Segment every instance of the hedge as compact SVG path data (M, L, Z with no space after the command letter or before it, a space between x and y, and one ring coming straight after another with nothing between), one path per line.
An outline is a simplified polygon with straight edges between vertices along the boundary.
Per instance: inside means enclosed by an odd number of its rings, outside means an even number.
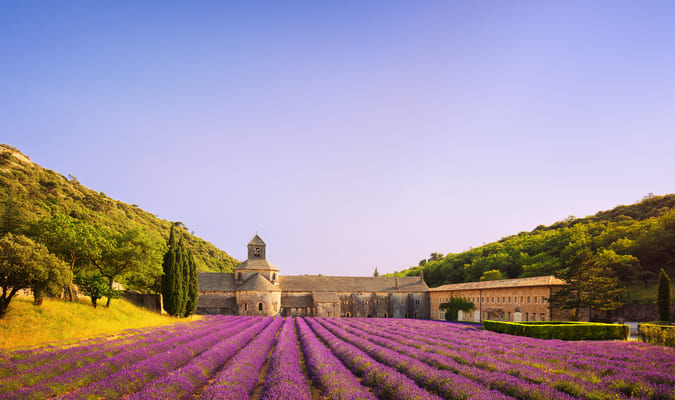
M675 347L675 326L656 322L654 323L642 323L638 325L638 336L640 340L651 344Z
M485 320L483 324L484 329L496 332L543 339L582 340L626 340L629 335L629 326L621 324L613 324L582 322L552 321L530 322L511 322L493 321Z

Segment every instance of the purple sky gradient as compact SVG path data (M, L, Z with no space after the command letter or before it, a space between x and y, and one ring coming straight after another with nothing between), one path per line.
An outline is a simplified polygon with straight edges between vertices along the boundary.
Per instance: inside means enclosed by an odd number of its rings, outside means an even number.
M675 175L675 3L670 1L460 2L240 2L41 2L9 1L0 6L0 141L15 146L44 167L75 176L86 186L170 220L180 220L197 234L241 260L246 258L246 244L257 231L268 244L268 259L285 274L370 275L376 266L382 274L414 265L432 252L458 252L573 215L580 217L641 199L646 193L671 194Z

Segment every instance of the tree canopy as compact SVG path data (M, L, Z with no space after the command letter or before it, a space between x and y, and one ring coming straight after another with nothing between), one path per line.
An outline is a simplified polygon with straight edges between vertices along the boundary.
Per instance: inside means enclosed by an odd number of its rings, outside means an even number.
M30 289L34 292L36 304L45 294L52 294L59 290L65 283L70 281L70 272L68 266L48 251L44 245L37 243L25 236L8 233L0 239L0 288L2 292L0 296L0 319L5 316L9 305L13 297L21 290Z

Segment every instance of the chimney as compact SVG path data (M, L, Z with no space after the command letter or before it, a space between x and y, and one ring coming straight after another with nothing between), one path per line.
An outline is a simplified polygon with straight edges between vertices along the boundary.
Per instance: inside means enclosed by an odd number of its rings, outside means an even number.
M395 288L397 289L399 288L398 281L398 277L395 277Z
M424 274L422 269L420 272L420 279L423 283L424 281Z

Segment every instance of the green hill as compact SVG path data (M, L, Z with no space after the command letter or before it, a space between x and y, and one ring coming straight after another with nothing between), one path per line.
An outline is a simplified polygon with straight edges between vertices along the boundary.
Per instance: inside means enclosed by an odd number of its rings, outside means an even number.
M14 147L0 143L0 213L9 198L17 205L21 213L20 218L25 221L33 221L50 214L61 213L97 226L106 228L114 232L119 232L134 224L147 230L149 234L167 240L171 223L135 206L107 197L103 192L97 192L84 186L74 177L67 178L60 174L36 164ZM238 261L212 244L185 231L183 235L188 247L192 249L196 259L197 269L201 272L230 272Z
M522 232L464 252L444 255L436 252L428 259L423 260L417 265L394 274L403 276L418 275L423 271L426 282L433 287L445 284L475 281L491 276L514 278L544 275L564 276L565 272L582 263L596 267L628 289L624 295L624 302L630 301L631 292L641 292L633 288L651 287L661 267L665 269L671 276L675 275L675 193L663 196L649 195L636 204L624 205L583 218L571 217L548 226L541 225L529 232Z

